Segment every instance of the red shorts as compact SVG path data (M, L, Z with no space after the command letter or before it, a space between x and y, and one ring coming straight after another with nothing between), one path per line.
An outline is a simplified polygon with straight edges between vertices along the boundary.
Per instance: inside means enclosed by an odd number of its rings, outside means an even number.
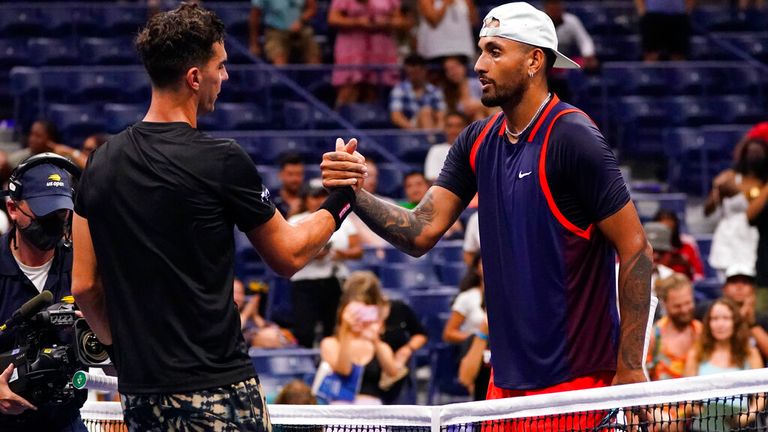
M487 422L483 422L482 432L496 432L553 431L576 429L581 430L595 428L606 416L608 412L598 411L599 412L573 413L543 417L511 419ZM539 389L523 390L515 390L503 389L495 386L492 370L486 398L487 400L496 399L554 393L568 391L610 386L615 373L611 371L598 372L548 387Z

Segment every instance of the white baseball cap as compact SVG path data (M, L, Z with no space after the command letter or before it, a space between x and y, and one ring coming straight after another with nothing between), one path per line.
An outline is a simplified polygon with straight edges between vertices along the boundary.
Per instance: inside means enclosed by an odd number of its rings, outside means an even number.
M557 51L558 43L555 27L550 17L545 13L525 2L514 2L505 4L494 8L488 13L483 21L483 26L480 31L479 37L501 37L538 47L552 50L557 57L553 67L558 68L574 69L581 68L578 64L561 53Z

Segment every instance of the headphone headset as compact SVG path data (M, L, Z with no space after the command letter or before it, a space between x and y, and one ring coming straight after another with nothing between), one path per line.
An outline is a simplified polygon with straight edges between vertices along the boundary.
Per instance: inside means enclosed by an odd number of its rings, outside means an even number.
M46 152L32 156L21 163L12 173L9 180L9 187L8 191L3 191L1 195L7 195L14 201L18 201L22 198L23 186L22 178L24 174L33 167L45 164L49 164L54 165L66 171L76 179L79 179L82 172L80 168L68 159L62 156L50 152Z

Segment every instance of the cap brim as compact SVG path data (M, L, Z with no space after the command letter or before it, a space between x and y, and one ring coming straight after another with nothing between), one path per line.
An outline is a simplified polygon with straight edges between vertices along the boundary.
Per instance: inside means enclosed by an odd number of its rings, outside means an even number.
M569 69L580 69L581 67L580 65L558 51L554 51L556 56L556 60L553 66L554 68Z
M71 196L61 195L50 195L46 196L25 199L35 216L41 217L62 209L73 210L73 202Z

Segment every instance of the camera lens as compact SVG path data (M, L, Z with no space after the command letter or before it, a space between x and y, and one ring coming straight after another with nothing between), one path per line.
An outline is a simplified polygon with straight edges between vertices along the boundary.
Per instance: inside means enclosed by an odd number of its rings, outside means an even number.
M93 363L102 363L108 359L108 355L103 345L98 340L92 330L89 329L82 334L81 343L82 352L86 360Z

